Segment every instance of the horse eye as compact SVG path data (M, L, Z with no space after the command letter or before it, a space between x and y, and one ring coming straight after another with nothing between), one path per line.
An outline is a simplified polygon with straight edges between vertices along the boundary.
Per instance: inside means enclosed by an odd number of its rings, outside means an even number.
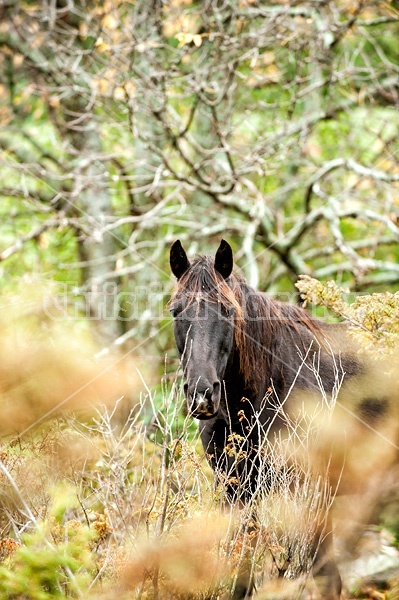
M176 306L172 306L169 311L173 318L176 318L180 313L182 309L181 308L181 307Z

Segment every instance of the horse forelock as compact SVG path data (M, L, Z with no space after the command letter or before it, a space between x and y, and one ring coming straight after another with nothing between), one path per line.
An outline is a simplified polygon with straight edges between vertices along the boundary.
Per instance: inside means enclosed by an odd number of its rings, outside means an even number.
M177 286L171 299L171 303L178 298L184 299L187 307L195 301L199 301L203 300L215 304L220 304L228 310L233 307L237 319L241 319L241 306L238 301L234 292L236 278L233 274L226 280L218 273L214 267L214 261L208 256L199 255L193 259L189 269L182 276L177 283Z

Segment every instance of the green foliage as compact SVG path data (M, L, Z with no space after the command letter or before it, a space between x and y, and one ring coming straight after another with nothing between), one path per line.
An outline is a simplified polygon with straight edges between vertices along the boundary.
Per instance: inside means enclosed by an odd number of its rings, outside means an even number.
M94 559L92 551L93 532L85 525L77 521L67 521L61 524L50 518L43 522L37 522L35 532L22 535L22 544L0 567L0 594L2 598L9 600L23 596L28 600L49 600L53 598L80 597L87 592L89 584L93 579ZM63 496L60 490L54 494L53 498L57 504Z

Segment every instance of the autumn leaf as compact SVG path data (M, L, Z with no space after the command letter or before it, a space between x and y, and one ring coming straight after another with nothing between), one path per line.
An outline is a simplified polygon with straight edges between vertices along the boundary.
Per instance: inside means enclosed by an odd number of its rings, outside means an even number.
M119 23L118 19L117 19L111 14L107 14L102 18L101 23L101 24L105 29L112 30L116 29L118 27Z
M184 32L180 32L175 35L175 37L179 42L178 47L181 47L185 45L193 42L196 47L200 47L202 43L202 36L199 34L195 34Z
M104 40L100 35L96 40L95 45L101 53L106 51L109 50L110 46Z

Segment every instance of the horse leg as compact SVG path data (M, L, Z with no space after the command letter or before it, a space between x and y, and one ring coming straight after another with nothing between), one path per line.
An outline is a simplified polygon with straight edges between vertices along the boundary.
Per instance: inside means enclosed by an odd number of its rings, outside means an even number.
M339 571L333 555L333 535L330 527L325 533L325 531L317 536L314 543L314 559L312 569L312 574L318 589L323 600L340 600L341 596L342 584Z
M251 598L254 590L252 571L252 558L256 541L256 535L257 527L255 523L256 519L253 509L248 509L251 499L251 495L247 498L245 493L240 492L240 471L242 467L235 461L234 457L229 457L225 450L228 440L228 426L224 420L216 418L203 422L199 425L201 440L208 460L216 476L216 484L221 483L225 487L225 497L221 508L225 513L232 509L241 511L240 525L233 535L234 543L233 552L238 551L240 555L239 559L238 572L228 594L234 600L242 600Z

